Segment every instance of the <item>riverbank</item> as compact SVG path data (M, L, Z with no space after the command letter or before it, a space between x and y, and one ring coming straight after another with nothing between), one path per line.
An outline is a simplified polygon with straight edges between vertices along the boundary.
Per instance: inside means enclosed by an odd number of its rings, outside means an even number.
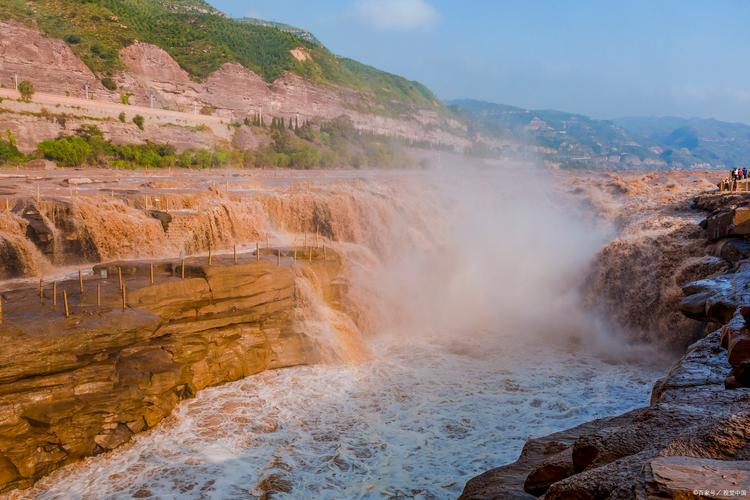
M0 491L28 487L39 478L64 465L119 447L135 434L154 427L183 400L194 396L198 391L264 371L320 361L325 351L300 321L307 298L296 287L315 282L307 288L331 305L339 303L344 289L333 281L340 278L341 259L332 249L310 248L264 248L257 254L206 258L144 262L117 262L97 266L84 279L63 281L2 293L3 309L0 337L4 347L0 353L0 435Z
M517 166L481 164L441 171L409 172L109 171L17 173L2 186L9 202L1 231L5 290L27 289L29 303L39 307L36 285L67 281L74 317L77 309L77 272L82 269L89 301L93 296L88 270L102 262L139 261L132 286L150 288L149 263L157 262L158 281L181 283L181 256L207 276L221 266L233 267L233 248L237 248L241 268L258 244L276 274L292 264L293 249L324 248L340 258L341 269L330 280L294 274L294 289L305 297L303 308L292 307L292 324L303 340L315 339L315 349L304 353L334 363L308 368L295 367L280 374L254 376L182 403L166 425L156 427L135 442L49 476L29 496L52 496L71 482L60 477L79 477L66 494L92 495L104 490L95 464L107 464L109 491L168 491L167 476L175 489L192 491L220 476L232 491L273 491L358 493L351 487L373 480L373 492L415 494L410 486L421 477L418 489L440 498L456 497L466 479L517 453L529 433L544 434L643 405L664 357L656 346L687 345L701 322L684 318L690 328L669 333L675 289L709 269L724 269L705 255L686 199L711 187L710 173L687 173L680 185L662 173L557 172L533 177ZM210 413L219 407L248 425L235 428L240 439L218 455L199 452L223 432L223 418ZM195 448L170 450L164 459L152 454L176 422ZM262 395L271 431L269 435L242 409ZM117 264L108 264L104 306L118 308ZM105 445L131 439L118 422L116 427L94 435L95 453L106 449L95 438L122 430ZM345 451L329 449L331 429L350 441ZM446 481L409 464L424 458ZM198 322L217 320L207 305ZM432 433L434 412L442 412L441 426ZM206 464L206 476L194 477L196 463ZM371 446L361 444L362 432L373 432ZM374 360L359 348L364 345L374 348ZM326 463L326 469L311 473L313 463ZM221 372L220 356L209 363ZM194 322L183 316L163 321ZM197 414L206 427L193 427ZM98 487L87 486L94 472ZM267 367L261 363L239 375ZM178 386L196 382L180 378ZM274 250L284 249L279 263ZM260 327L250 318L247 328ZM144 467L154 473L140 477Z
M725 498L747 496L750 485L750 415L746 409L750 394L748 371L747 329L744 317L750 278L746 236L750 233L743 223L750 199L747 195L707 195L696 198L694 206L696 210L710 211L710 215L702 224L706 255L723 260L732 268L729 274L715 273L708 279L684 284L680 309L689 318L703 322L711 333L692 345L687 352L653 388L650 406L616 417L592 421L565 431L528 441L516 462L484 473L468 482L461 499L498 498L531 499L543 494L545 499L586 498L673 498L678 497Z

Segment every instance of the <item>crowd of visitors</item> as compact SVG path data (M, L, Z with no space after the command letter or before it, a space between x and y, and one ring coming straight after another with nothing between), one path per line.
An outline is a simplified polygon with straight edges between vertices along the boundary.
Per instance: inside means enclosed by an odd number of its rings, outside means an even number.
M730 177L726 178L722 180L719 186L722 191L736 191L738 186L738 181L743 180L747 180L750 173L747 167L741 168L743 169L737 168L732 169L730 173Z

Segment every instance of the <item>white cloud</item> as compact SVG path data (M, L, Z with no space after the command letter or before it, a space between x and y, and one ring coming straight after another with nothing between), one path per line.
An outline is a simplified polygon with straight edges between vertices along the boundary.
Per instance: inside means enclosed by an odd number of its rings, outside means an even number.
M434 8L424 0L358 0L355 6L355 12L358 17L374 29L388 31L410 31L430 28L438 20L438 14Z

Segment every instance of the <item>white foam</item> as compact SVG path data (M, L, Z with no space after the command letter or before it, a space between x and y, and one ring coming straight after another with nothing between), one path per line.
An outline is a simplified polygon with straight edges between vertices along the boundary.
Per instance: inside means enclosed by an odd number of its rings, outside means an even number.
M40 498L124 498L149 494L161 498L230 498L260 496L265 490L261 481L270 477L292 489L273 498L379 498L392 495L421 498L456 498L466 480L489 468L513 461L527 438L555 432L595 418L617 414L646 404L651 385L659 373L655 368L628 364L609 364L561 345L509 341L497 349L480 337L452 344L384 338L374 346L378 358L361 366L310 366L265 373L225 386L206 390L180 406L173 417L120 450L65 468L42 480L28 495Z

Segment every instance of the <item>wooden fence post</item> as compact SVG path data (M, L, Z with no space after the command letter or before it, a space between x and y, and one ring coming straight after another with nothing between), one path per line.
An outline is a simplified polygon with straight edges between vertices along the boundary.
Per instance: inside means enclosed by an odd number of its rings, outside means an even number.
M259 244L256 240L256 262L260 260L260 249Z
M99 283L97 283L97 307L100 308L101 306L101 284Z
M44 296L43 293L43 281L40 277L39 286L39 293L40 303L43 303Z
M209 241L208 248L208 265L211 266L212 264L212 248L210 243Z
M127 290L126 286L123 286L122 291L122 310L125 311L127 306Z
M82 297L84 294L84 286L82 272L81 270L78 271L79 283L80 293Z
M181 278L184 279L185 277L185 260L183 257L181 260Z
M152 263L150 263L150 284L153 285L154 285L155 281L154 274L154 264Z
M236 266L238 262L237 259L237 247L235 243L233 246L233 261Z
M122 274L122 270L120 266L117 267L118 272L119 286L120 289L122 289L124 285L123 282Z
M53 306L56 307L57 303L57 281L53 282Z
M65 316L67 319L70 315L69 305L68 301L67 292L66 290L63 290L63 295L65 312Z

